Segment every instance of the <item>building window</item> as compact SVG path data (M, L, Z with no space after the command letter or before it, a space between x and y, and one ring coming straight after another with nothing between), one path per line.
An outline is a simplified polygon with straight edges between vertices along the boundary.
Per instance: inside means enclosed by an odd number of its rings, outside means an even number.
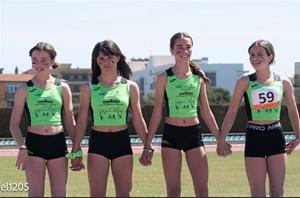
M7 93L15 93L17 89L19 86L20 85L14 84L8 84L7 87Z
M211 82L211 86L217 87L216 86L216 72L207 72L205 73L208 78L209 78Z
M144 91L144 78L140 78L138 84L141 91Z
M70 79L68 74L62 74L62 77L63 79L68 81Z

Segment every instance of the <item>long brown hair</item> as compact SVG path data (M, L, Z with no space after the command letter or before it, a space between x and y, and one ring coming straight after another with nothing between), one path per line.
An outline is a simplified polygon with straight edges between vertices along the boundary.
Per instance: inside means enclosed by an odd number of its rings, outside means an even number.
M120 49L116 43L114 41L110 40L105 40L101 42L99 42L97 43L94 48L92 54L92 61L91 65L92 71L92 77L93 79L99 77L97 76L101 75L101 70L97 62L97 57L99 56L99 52L101 52L105 55L110 55L119 56L120 58L119 62L117 64L117 70L119 75L127 79L130 79L130 77L132 74L132 72L129 66L126 62L126 58L122 53Z
M209 84L211 83L209 79L205 74L205 73L200 66L196 65L191 59L189 62L190 69L191 67L192 72L203 78L204 82ZM171 37L170 42L170 47L172 50L175 44L175 41L179 38L189 38L191 41L193 46L193 40L191 36L188 33L184 32L178 32Z
M37 43L31 50L30 48L29 55L31 58L33 51L37 50L39 51L43 51L47 52L49 56L51 59L51 60L55 59L55 58L57 54L57 53L52 45L48 43L44 42L41 42ZM55 62L52 66L53 69L57 68L59 65L59 64Z

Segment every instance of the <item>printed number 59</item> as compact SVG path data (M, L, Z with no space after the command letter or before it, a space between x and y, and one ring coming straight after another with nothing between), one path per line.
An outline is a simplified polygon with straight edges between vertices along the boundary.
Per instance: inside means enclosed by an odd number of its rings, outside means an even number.
M268 102L273 102L274 100L274 96L273 92L269 92L265 93L267 92L261 92L263 93L259 93L259 103L262 104Z

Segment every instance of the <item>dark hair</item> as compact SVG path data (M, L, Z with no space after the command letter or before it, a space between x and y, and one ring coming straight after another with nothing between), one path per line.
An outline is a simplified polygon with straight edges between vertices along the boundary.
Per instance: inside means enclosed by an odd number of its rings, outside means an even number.
M29 52L29 55L31 58L33 51L37 50L40 51L44 51L48 53L50 58L53 60L53 58L54 60L57 54L54 48L51 44L44 42L40 42L36 44ZM57 68L59 65L59 64L55 62L52 66L53 69Z
M268 56L273 55L272 59L269 64L274 64L275 62L275 53L273 45L271 44L272 43L266 40L258 40L256 41L250 45L249 49L248 47L248 52L250 55L250 51L252 47L256 46L260 46L264 48Z
M191 67L192 72L203 78L204 82L209 84L211 83L209 79L205 74L201 67L197 65L191 60L189 62L190 69ZM193 40L191 36L188 33L184 32L178 32L171 37L170 42L170 47L172 50L175 44L175 41L179 38L189 38L191 41L193 46Z
M92 65L91 63L92 71L92 77L93 79L99 77L97 76L101 75L101 70L98 64L97 63L97 57L99 56L99 52L101 52L105 55L110 55L119 56L120 58L119 62L117 64L117 69L119 74L123 77L127 79L130 79L130 77L132 74L131 70L129 66L126 62L126 58L122 53L120 49L116 43L114 41L110 40L105 40L101 42L99 42L97 43L94 48L92 54Z

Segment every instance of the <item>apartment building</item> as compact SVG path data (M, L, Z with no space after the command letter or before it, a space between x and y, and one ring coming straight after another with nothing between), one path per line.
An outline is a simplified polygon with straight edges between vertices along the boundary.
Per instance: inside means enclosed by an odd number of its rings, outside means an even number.
M18 87L26 82L32 78L32 75L28 74L0 74L0 108L12 108L14 104L14 99L15 93Z

